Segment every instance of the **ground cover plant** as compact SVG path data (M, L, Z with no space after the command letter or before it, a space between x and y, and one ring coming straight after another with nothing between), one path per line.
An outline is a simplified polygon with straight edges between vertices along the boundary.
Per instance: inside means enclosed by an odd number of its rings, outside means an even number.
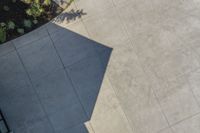
M46 23L62 12L63 9L56 4L56 3L51 0L0 0L0 44L20 36L37 28L42 25Z

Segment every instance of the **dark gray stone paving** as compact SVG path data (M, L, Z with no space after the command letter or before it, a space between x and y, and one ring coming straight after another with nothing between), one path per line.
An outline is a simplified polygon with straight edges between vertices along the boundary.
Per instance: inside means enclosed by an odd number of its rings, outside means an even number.
M40 79L37 83L35 83L37 93L38 93L46 112L48 115L50 120L56 131L59 131L75 125L82 122L86 121L87 119L83 110L80 103L79 102L73 89L69 79L66 75L64 70L60 69L50 73L44 77Z
M10 127L15 133L89 133L83 123L90 119L99 91L106 67L103 66L107 64L109 59L102 59L105 58L109 58L109 56L99 57L99 53L107 50L108 56L111 52L111 48L106 47L91 40L66 29L63 29L51 34L51 38L47 33L41 38L36 34L37 30L33 32L32 36L30 32L26 40L24 37L13 40L13 43L9 42L7 45L3 45L0 47L0 51L4 51L0 55L0 107L4 113ZM42 32L40 28L38 32Z
M88 130L86 129L84 124L80 124L80 125L74 127L67 130L60 132L63 133L88 133Z
M38 28L38 29L28 33L20 37L13 40L12 41L16 48L18 48L22 47L26 45L28 45L35 41L39 40L47 36L48 36L48 32L46 30L45 26L42 26Z
M34 83L37 79L38 80L43 76L47 74L56 69L62 68L61 62L60 61L53 46L52 42L48 36L47 37L40 39L24 47L18 49L18 51L26 68L30 76Z
M88 56L93 53L94 53L94 47L96 44L97 43L93 41L86 38L82 36L79 36L79 39L77 39L77 33L72 32L68 32L70 31L68 30L63 29L51 34L52 39L59 54L65 67L66 67L73 64L74 63Z
M23 89L17 89L17 93L14 92L6 94L6 97L7 95L9 99L5 100L4 99L0 99L2 103L0 104L3 111L7 120L9 125L14 131L25 126L26 127L28 128L30 125L34 125L38 123L39 122L41 118L45 118L45 113L38 99L35 94L35 93L32 92L31 88L27 87Z
M67 70L72 79L73 84L74 84L79 96L88 116L91 116L93 111L94 106L96 101L97 96L99 92L99 89L101 85L104 74L104 71L100 60L97 56L93 55L95 56L91 56L75 64L70 66Z
M6 54L15 50L14 46L13 46L12 42L8 42L3 45L0 45L0 56L2 56Z
M25 85L29 84L29 81L22 64L19 59L16 52L15 51L0 57L0 64L1 62L0 69L0 87L4 89L6 89L6 91L8 91L22 87L27 86ZM0 96L2 94L1 92Z

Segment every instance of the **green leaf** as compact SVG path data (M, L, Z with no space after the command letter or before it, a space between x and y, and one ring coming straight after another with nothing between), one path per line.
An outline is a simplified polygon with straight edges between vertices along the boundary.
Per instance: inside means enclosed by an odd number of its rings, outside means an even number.
M6 41L6 28L5 27L1 27L0 25L0 42L2 43Z
M1 27L5 27L6 25L6 23L2 22L0 24Z
M13 21L9 21L8 24L8 29L13 29L11 30L15 29L15 23Z
M40 0L34 0L34 1L36 4L40 4Z
M6 5L4 5L3 8L3 10L8 11L11 9Z
M25 19L24 22L24 27L29 28L33 27L32 26L32 24L31 20L29 20Z
M29 4L33 2L33 0L20 0L23 2Z
M42 5L36 3L32 3L30 8L26 10L26 14L30 16L33 16L35 18L41 16L41 15L44 11L44 7L43 9Z
M33 22L34 24L38 24L38 20L36 19L34 19Z
M51 0L44 0L43 4L47 6L49 6L51 4Z
M18 33L23 34L24 34L24 29L22 28L18 28L17 31Z

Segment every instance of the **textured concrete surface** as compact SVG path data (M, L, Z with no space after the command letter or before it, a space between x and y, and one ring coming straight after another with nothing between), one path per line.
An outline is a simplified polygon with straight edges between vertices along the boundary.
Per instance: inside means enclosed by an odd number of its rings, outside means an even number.
M0 106L5 113L6 117L11 128L17 133L126 133L200 133L200 48L199 42L200 16L200 1L196 0L103 0L96 1L94 0L76 0L69 8L51 22L32 32L26 35L0 46Z

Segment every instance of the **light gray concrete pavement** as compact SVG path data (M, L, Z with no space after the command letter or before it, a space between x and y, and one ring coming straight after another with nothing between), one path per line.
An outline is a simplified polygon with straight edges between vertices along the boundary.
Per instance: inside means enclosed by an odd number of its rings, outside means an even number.
M5 45L0 46L0 90L0 102L1 108L5 110L8 120L16 120L7 122L15 129L16 133L20 132L41 133L48 132L57 133L200 133L200 41L199 37L200 21L200 1L196 0L101 0L76 0L69 8L51 22L31 33L9 42ZM84 15L80 19L77 14L68 14L72 8L75 12L82 10ZM14 113L13 109L17 109L21 115Z

